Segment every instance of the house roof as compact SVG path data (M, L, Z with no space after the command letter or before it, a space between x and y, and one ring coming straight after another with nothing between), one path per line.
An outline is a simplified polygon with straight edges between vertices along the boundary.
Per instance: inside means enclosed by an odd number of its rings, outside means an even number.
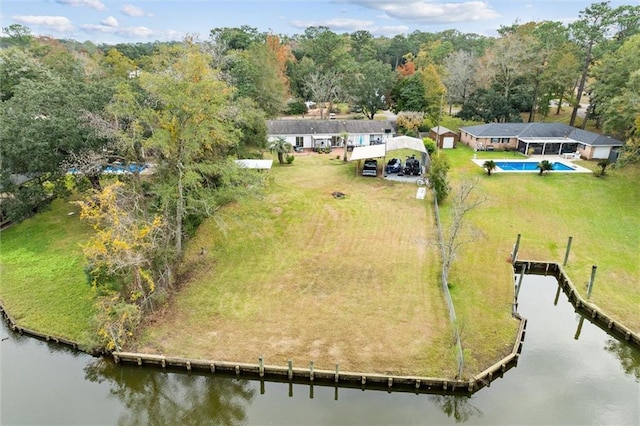
M301 135L326 134L337 135L343 132L351 134L382 134L387 133L394 134L396 130L396 125L395 121L383 120L321 120L299 119L284 119L280 120L267 120L268 135Z
M505 137L534 138L539 139L546 138L550 139L555 138L568 138L578 142L593 146L622 146L623 142L606 135L602 135L575 128L561 123L489 123L481 125L464 127L460 129L476 137Z
M439 135L443 135L447 133L457 133L443 126L434 126L436 127L432 127L430 130Z

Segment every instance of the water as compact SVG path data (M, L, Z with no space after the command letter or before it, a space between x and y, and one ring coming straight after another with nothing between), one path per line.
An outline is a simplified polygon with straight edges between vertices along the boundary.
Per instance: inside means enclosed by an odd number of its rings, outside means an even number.
M640 353L613 339L595 325L584 320L576 341L580 319L562 293L554 307L557 285L552 277L525 276L520 294L519 312L529 319L523 352L518 366L470 398L448 396L385 392L279 383L253 381L118 365L29 338L12 335L3 323L0 338L10 337L0 343L0 424L280 424L451 424L461 422L490 425L505 424L640 425Z
M538 171L538 162L524 161L495 161L496 166L503 171ZM553 162L552 165L552 170L556 171L569 172L576 171L575 169L563 163L559 162Z

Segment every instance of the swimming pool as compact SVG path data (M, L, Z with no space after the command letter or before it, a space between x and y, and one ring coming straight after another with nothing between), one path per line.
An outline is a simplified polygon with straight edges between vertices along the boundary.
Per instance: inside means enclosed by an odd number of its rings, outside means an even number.
M539 171L538 166L539 162L535 161L495 161L496 166L503 171L513 171L534 172ZM563 163L559 162L553 162L552 165L554 171L568 172L572 172L577 170L575 168Z

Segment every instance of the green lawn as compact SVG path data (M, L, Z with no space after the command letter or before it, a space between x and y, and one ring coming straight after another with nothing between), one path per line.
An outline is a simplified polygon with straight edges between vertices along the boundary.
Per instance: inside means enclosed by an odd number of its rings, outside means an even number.
M273 166L264 198L244 201L223 210L217 217L205 222L186 253L183 271L188 277L183 289L173 302L146 330L136 350L221 360L255 362L262 354L266 362L284 366L290 358L297 367L313 361L318 369L333 369L338 362L342 371L361 371L385 373L454 376L456 369L449 322L438 281L438 259L432 210L428 201L415 199L416 186L356 176L354 164L344 164L335 154L298 156L292 166ZM331 195L336 190L348 195L343 199L336 199Z
M317 368L331 368L339 361L341 369L453 377L455 370L452 341L438 276L439 267L431 202L415 200L416 186L356 176L354 166L336 159L334 154L297 156L292 166L273 165L264 197L232 204L205 222L188 247L180 273L184 281L170 302L147 322L135 349L202 358L254 362L263 354L267 363L285 365L288 358L298 367L315 360ZM474 152L463 146L446 152L453 166L450 174L454 188L461 179L478 179L477 194L488 200L471 213L470 222L480 232L474 242L465 245L450 273L451 290L462 334L467 374L477 373L502 357L512 347L516 325L510 314L513 291L513 273L507 259L518 234L522 234L520 259L562 261L568 236L574 237L567 271L583 296L592 265L599 266L591 301L634 330L640 331L640 301L638 249L640 245L640 167L611 170L604 179L585 174L495 174L489 176L471 161ZM0 300L21 326L84 342L93 310L91 289L86 283L80 246L91 230L79 222L75 206L56 200L50 210L0 233ZM478 153L479 158L514 158L512 153ZM346 192L347 199L333 199L332 191ZM446 225L450 206L442 205L443 219ZM594 163L582 161L581 165L595 169Z
M92 290L86 279L83 269L84 261L79 244L90 236L91 230L79 221L77 206L57 199L52 204L50 209L17 225L3 231L0 235L0 299L7 310L22 327L28 328L44 333L73 340L82 344L87 342L87 333L91 330L89 321L93 313Z
M640 177L640 168L631 166L621 170L612 170L602 179L590 174L551 173L547 175L494 173L490 176L472 162L473 152L463 145L457 149L446 151L453 165L452 176L454 184L462 179L479 179L477 193L487 197L487 201L472 213L472 222L483 234L474 244L467 245L453 269L450 280L454 283L453 295L458 315L462 324L465 347L472 352L485 345L484 340L489 324L496 323L495 333L500 334L501 308L506 311L512 301L513 281L507 260L518 234L522 235L519 254L520 259L563 262L568 236L573 237L571 254L566 268L573 282L584 297L592 266L597 264L598 268L591 301L634 330L640 331L640 288L637 284L640 277L640 187L637 183ZM514 153L478 153L479 158L513 158ZM580 165L594 169L595 162L580 161Z

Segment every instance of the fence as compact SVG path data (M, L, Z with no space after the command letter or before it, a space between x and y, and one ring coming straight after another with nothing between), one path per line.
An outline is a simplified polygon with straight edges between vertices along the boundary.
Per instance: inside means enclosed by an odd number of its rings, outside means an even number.
M445 267L445 258L444 237L440 219L438 204L436 194L434 189L433 193L434 205L434 211L438 233L438 238L441 254L442 261L441 278L441 282L444 296L447 306L452 326L454 330L454 338L456 342L456 347L458 366L458 373L457 377L462 377L464 366L464 359L457 320L456 317L455 310L448 286L448 272Z

